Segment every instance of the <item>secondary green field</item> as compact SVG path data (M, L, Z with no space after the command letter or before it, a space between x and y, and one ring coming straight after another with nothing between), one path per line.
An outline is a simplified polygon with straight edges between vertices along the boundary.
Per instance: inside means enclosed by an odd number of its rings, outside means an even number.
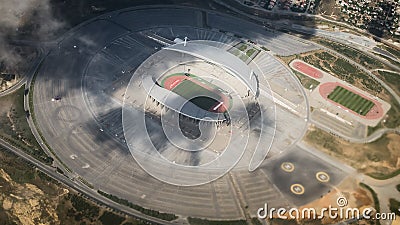
M328 99L329 99L361 115L365 116L371 109L374 105L375 104L371 101L362 97L361 96L350 91L340 86L338 86L328 95Z

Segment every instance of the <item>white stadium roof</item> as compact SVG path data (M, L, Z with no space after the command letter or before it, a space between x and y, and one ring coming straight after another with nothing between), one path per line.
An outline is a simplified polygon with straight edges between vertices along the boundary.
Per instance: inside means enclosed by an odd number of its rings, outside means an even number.
M179 43L165 48L163 49L180 52L194 56L222 67L224 68L234 76L244 83L254 95L257 95L258 85L256 76L249 66L238 57L217 46L217 45L212 46L213 42L209 41L188 41L186 45L183 43Z

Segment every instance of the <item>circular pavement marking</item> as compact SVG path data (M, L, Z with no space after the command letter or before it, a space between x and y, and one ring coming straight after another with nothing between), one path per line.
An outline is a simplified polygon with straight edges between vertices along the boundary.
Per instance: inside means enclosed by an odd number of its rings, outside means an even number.
M291 189L292 193L297 194L295 195L300 195L304 194L305 188L300 184L293 184L292 186L291 184Z
M295 168L293 164L289 162L283 162L281 165L282 170L286 171L287 172L293 172Z
M316 174L316 179L321 182L324 183L328 182L330 180L330 176L325 172L319 172L317 173Z
M81 110L77 107L72 105L64 105L57 108L56 107L55 113L56 117L61 120L65 122L72 122L76 121L80 118L81 114Z

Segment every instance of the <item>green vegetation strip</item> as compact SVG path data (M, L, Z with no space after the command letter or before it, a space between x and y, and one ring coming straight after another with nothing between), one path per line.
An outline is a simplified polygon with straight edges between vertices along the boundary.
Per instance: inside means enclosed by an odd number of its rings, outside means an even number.
M119 198L119 197L106 193L100 190L96 191L101 195L119 204L127 206L140 212L149 216L161 219L166 221L170 221L174 220L178 218L176 215L167 213L163 213L153 210L144 208L138 205L132 203L127 200Z
M222 221L215 221L202 219L196 218L188 217L189 224L194 225L247 225L247 222L244 220L240 220Z
M0 97L0 101L4 100L7 101L7 100L12 101L12 109L10 112L8 120L8 117L3 121L4 125L9 124L9 126L2 126L0 129L0 137L11 145L22 150L32 156L36 159L48 165L52 165L53 159L46 154L40 147L31 131L28 123L26 119L27 114L24 108L24 102L25 86L23 86L15 92L1 98Z
M79 212L90 218L94 217L98 217L100 212L99 207L89 203L87 200L80 196L76 195L68 195L68 197L67 197L71 202L72 206Z
M398 94L400 95L400 74L396 73L393 73L385 71L378 71L379 75L382 77L385 82L386 83L392 87L397 93Z
M395 57L400 58L400 51L398 50L385 45L379 47L382 48L395 56Z
M380 206L378 197L375 191L369 186L363 183L360 183L360 186L363 188L367 189L372 195L374 203L374 207L377 213L380 213ZM380 225L380 221L378 220L376 220L377 225Z
M339 86L338 86L328 95L328 99L340 104L345 107L361 115L365 116L371 109L374 105L375 104L371 101L362 97L359 95L350 91L343 87Z
M399 104L393 96L391 96L391 100L390 101L391 107L387 113L387 116L386 121L384 124L386 127L391 128L396 128L400 126L400 106Z
M395 213L398 216L400 216L400 202L393 198L391 198L389 199L390 207L391 212Z
M393 172L388 174L376 173L372 173L366 174L369 176L375 179L382 180L384 180L392 178L397 176L400 175L400 169L398 169Z
M371 187L364 183L360 183L360 185L361 187L366 189L370 191L372 195L374 202L374 206L376 211L379 212L380 212L380 208L379 201L378 197L376 193Z
M356 49L345 45L343 44L324 39L318 38L316 38L312 40L331 49L332 49L340 53L362 65L363 65L369 69L373 69L384 68L384 64L376 59L371 57Z
M100 220L102 224L106 225L113 224L121 224L125 219L125 218L115 214L111 212L106 211L100 216L99 220ZM126 225L129 223L125 223L122 225Z

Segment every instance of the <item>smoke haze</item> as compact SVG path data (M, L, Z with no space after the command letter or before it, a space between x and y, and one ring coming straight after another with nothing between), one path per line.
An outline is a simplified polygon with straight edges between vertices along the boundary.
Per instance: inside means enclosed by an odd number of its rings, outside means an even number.
M63 22L56 20L53 16L51 5L49 0L0 0L0 63L2 62L5 67L11 67L23 60L19 54L14 50L13 46L10 45L9 40L13 39L32 40L45 40L52 37L56 31L61 29L64 25Z

